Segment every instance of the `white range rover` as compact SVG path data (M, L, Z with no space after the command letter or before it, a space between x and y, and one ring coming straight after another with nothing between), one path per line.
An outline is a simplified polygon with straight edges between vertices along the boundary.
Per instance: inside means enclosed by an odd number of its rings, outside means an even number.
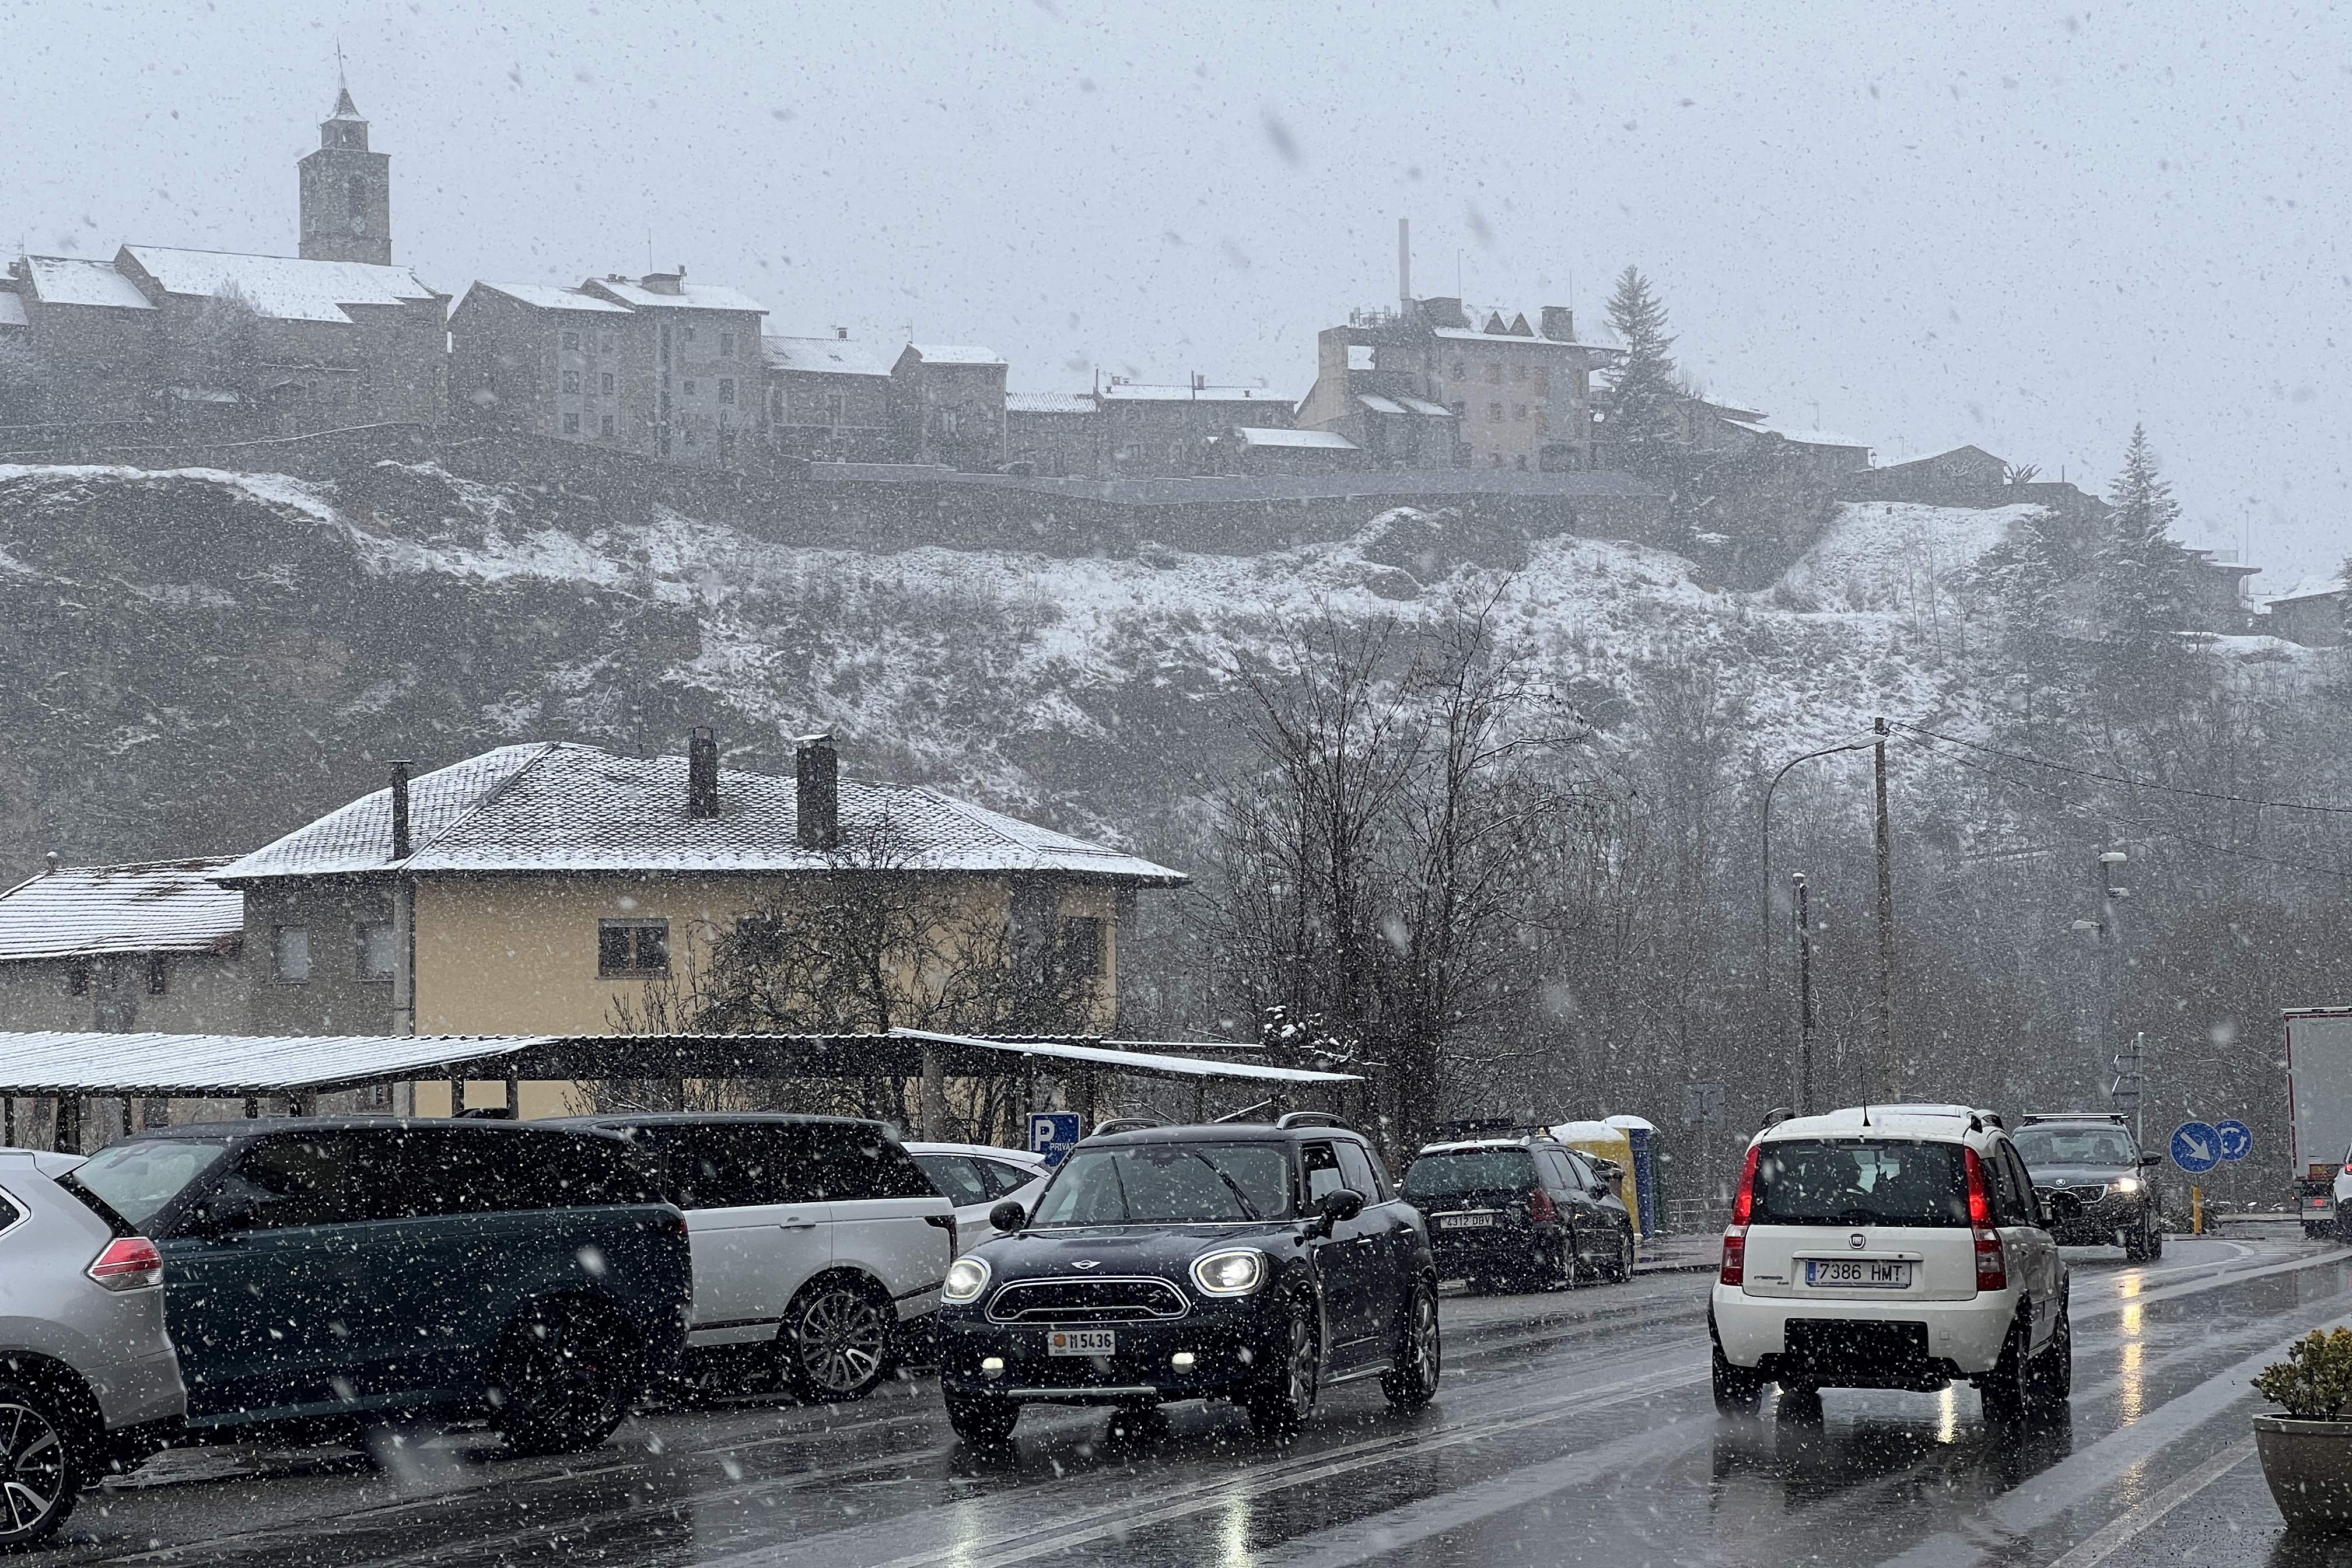
M1779 1384L1784 1406L1816 1399L1822 1386L1937 1390L1962 1379L1979 1386L1987 1419L2006 1423L2053 1418L2065 1410L2072 1385L2067 1270L2038 1204L2028 1171L1994 1114L1960 1106L1902 1104L1854 1108L1782 1121L1759 1132L1748 1146L1709 1310L1715 1401L1727 1413L1753 1411L1767 1383Z

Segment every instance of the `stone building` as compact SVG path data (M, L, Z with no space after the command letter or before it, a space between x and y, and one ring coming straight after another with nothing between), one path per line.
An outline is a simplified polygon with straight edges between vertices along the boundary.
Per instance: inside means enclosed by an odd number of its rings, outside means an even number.
M1094 395L1101 416L1105 477L1179 477L1213 472L1217 440L1234 428L1289 429L1295 425L1295 403L1261 387L1213 386L1196 377L1190 385L1156 385L1115 379Z
M616 274L589 279L576 288L478 281L450 315L452 405L462 418L488 428L588 444L689 467L740 468L748 464L766 436L766 373L760 340L765 307L730 287L688 282L683 268L631 280Z
M387 266L392 265L389 156L369 148L369 122L360 116L347 87L341 88L332 113L320 126L320 146L299 161L299 256L304 258Z
M1006 410L1008 465L1015 471L1044 477L1096 479L1104 476L1104 423L1097 398L1092 393L1007 393Z
M984 346L909 344L901 351L891 369L890 420L893 449L900 461L937 464L969 471L993 472L1007 463L1005 361Z
M1475 328L1458 299L1403 299L1398 310L1360 310L1318 335L1317 384L1297 409L1297 425L1347 436L1373 467L1473 467L1529 471L1574 471L1595 467L1591 414L1591 374L1617 351L1576 341L1572 312L1564 307L1542 307L1539 331L1520 313L1507 321L1495 310Z
M891 363L839 331L830 337L764 336L766 417L773 448L780 455L815 461L886 462L895 458L890 433Z

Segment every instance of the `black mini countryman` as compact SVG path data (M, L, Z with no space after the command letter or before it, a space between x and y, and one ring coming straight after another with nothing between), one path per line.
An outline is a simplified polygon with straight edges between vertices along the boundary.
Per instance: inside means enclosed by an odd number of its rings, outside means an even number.
M1080 1142L1057 1170L1030 1215L1007 1202L991 1217L1006 1234L982 1243L950 1268L939 1317L941 1380L951 1426L966 1440L1002 1440L1026 1402L1148 1405L1188 1399L1228 1399L1243 1405L1262 1433L1292 1431L1309 1415L1322 1386L1377 1373L1391 1404L1417 1407L1434 1395L1440 1367L1436 1280L1424 1220L1396 1194L1374 1152L1358 1132L1302 1112L1276 1126L1218 1124L1106 1131Z

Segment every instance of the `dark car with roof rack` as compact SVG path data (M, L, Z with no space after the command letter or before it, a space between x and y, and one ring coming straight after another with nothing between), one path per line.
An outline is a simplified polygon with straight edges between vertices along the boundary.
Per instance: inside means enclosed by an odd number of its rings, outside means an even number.
M1637 1246L1633 1222L1613 1182L1614 1167L1570 1147L1538 1129L1499 1132L1471 1127L1475 1135L1431 1143L1422 1150L1405 1173L1402 1193L1428 1220L1441 1278L1466 1279L1475 1290L1507 1280L1523 1287L1572 1286L1591 1279L1619 1283L1633 1278Z
M992 1217L1004 1234L982 1243L950 1268L939 1319L940 1373L951 1425L968 1441L1003 1440L1027 1403L1149 1406L1194 1398L1240 1403L1262 1433L1286 1434L1307 1419L1325 1386L1378 1375L1391 1404L1415 1408L1434 1395L1440 1367L1436 1279L1424 1221L1394 1190L1375 1152L1362 1135L1318 1113L1292 1113L1275 1124L1153 1125L1115 1122L1077 1144L1058 1168L1030 1215L1008 1202Z

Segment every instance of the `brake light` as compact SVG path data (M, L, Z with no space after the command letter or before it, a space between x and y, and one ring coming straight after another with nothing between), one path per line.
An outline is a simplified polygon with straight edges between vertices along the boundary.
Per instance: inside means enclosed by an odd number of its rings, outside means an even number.
M1969 1217L1971 1227L1989 1228L1993 1223L1990 1194L1985 1170L1979 1153L1973 1149L1964 1149L1964 1163L1968 1192Z
M1557 1218L1556 1205L1549 1192L1540 1187L1531 1191L1528 1198L1528 1214L1531 1222L1550 1222Z
M1731 1224L1724 1235L1718 1282L1727 1285L1744 1285L1744 1271L1746 1234L1753 1210L1755 1180L1760 1153L1760 1145L1751 1145L1748 1151L1735 1199Z
M161 1286L163 1281L163 1262L154 1243L142 1237L129 1237L113 1240L89 1265L85 1272L95 1282L109 1290L121 1291Z
M2343 1173L2347 1174L2352 1174L2352 1160L2348 1160L2343 1167Z
M1976 1150L1965 1149L1964 1160L1969 1193L1969 1210L1973 1237L1977 1291L2000 1291L2007 1288L2005 1250L2000 1234L1993 1226L1991 1207L1984 1167Z

